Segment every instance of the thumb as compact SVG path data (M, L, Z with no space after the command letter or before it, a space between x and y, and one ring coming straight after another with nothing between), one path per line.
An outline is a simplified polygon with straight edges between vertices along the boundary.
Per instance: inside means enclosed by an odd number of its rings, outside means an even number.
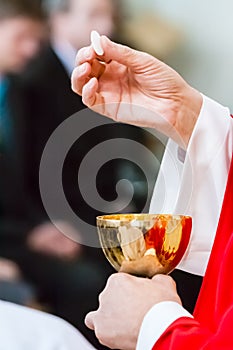
M115 43L105 36L101 36L101 42L104 52L103 59L104 57L105 62L108 62L112 60L116 61L119 63L135 69L145 65L146 61L151 56L149 55L144 53L133 49L127 46L120 44Z
M94 311L95 312L90 312L86 315L85 320L85 324L89 329L94 330L94 320L96 312Z

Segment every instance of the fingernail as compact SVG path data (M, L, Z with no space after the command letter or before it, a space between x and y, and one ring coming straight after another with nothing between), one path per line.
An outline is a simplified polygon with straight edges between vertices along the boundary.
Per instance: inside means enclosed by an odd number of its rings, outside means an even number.
M80 68L80 72L83 73L86 71L86 64L83 64Z
M86 59L90 59L91 58L91 54L89 48L86 49L84 54Z

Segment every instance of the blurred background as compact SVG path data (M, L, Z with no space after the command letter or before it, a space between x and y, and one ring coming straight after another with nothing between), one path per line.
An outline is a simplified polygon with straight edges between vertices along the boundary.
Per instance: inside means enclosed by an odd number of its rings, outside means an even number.
M232 110L233 104L232 94L233 84L233 70L232 61L233 47L232 42L233 24L231 18L231 14L233 7L232 1L228 0L224 0L220 2L216 0L199 1L187 3L185 0L176 0L172 1L166 0L139 0L135 1L131 0L124 1L129 14L136 18L140 17L139 22L146 18L154 17L154 29L149 23L149 30L151 42L151 52L158 56L163 55L164 60L181 73L186 80L202 92L210 97L215 99L224 105L229 106ZM156 42L164 42L163 48L158 50L156 48ZM138 32L147 31L145 27L139 25ZM156 18L161 21L160 28L156 24ZM166 25L170 34L170 40L167 38ZM172 31L174 36L172 41ZM143 49L143 42L141 46Z
M117 41L148 52L172 66L192 85L208 96L233 109L233 66L232 62L233 50L232 40L233 26L232 15L233 5L230 0L213 0L190 2L183 0L83 0L44 0L42 10L37 0L0 0L0 148L0 298L47 311L63 317L80 329L98 349L103 349L83 324L84 314L97 307L99 294L112 270L100 249L82 246L82 238L86 233L62 217L57 217L62 223L64 235L50 221L41 201L39 187L39 165L45 145L56 128L74 113L84 109L81 99L70 90L70 75L74 66L75 55L80 48L89 44L90 31L95 29ZM166 141L153 137L142 129L113 123L114 125L91 130L72 146L64 164L63 183L67 200L74 212L89 224L95 225L95 216L109 212L100 212L87 206L77 186L77 170L86 154L95 146L107 140L125 138L143 145L155 155L156 161L152 162L147 156L137 154L139 162L147 160L148 182L143 170L134 164L123 159L114 160L105 164L98 174L96 186L101 197L108 201L116 200L116 185L119 180L126 179L133 185L134 195L129 205L120 211L129 212L148 211L147 198L151 197ZM87 187L92 179L87 173L86 181ZM59 208L59 201L54 193L55 202ZM77 238L75 242L65 236ZM56 160L56 153L51 157Z

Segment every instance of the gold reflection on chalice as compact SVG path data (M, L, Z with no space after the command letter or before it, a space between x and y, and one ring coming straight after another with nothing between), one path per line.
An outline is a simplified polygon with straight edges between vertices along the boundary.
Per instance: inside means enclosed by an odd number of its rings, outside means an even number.
M104 254L115 269L119 271L150 278L159 273L167 274L175 268L182 258L187 248L190 238L192 223L191 217L179 215L147 214L120 214L118 215L107 215L97 217L97 227L99 238Z

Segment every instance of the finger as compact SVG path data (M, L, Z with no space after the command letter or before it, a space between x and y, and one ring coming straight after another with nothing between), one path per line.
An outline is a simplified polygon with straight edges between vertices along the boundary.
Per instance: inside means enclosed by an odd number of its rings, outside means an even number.
M83 86L82 94L83 102L86 106L90 108L98 104L98 105L103 104L103 101L101 100L101 96L97 93L98 89L98 82L97 78L91 78L87 84Z
M77 55L75 63L77 66L83 64L85 62L89 62L98 57L95 52L91 45L90 47L85 47L79 50Z
M85 319L84 323L85 321L85 324L89 329L94 330L94 320L96 312L94 311L95 312L90 312L86 315Z
M94 59L91 65L91 69L90 78L95 77L98 79L102 76L105 71L106 67L106 65L105 64L101 62L96 59Z
M88 78L91 73L91 65L88 63L86 62L75 68L72 74L71 80L72 88L73 91L80 95L82 94L82 90L84 85L86 84L89 79Z
M105 36L101 36L101 43L104 50L104 54L102 57L103 61L108 62L112 60L114 60L121 64L137 69L143 64L144 68L145 68L146 62L150 58L151 60L151 56L143 52L137 51L131 48L124 45L118 44L112 41ZM142 60L143 58L143 63L142 62L141 64Z

